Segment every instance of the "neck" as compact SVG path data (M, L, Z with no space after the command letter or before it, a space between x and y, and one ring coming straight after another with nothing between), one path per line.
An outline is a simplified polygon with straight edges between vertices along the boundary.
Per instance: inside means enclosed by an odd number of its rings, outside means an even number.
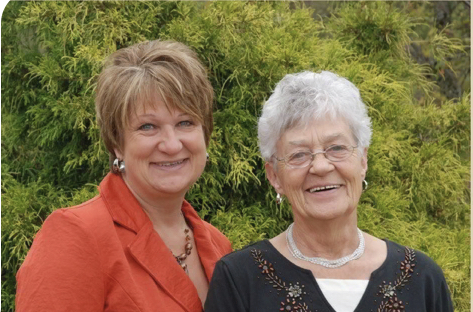
M178 228L179 229L183 227L184 222L183 217L181 213L181 208L184 197L173 200L164 200L158 204L152 204L145 202L140 202L143 209L150 219L152 223L155 230L161 234L161 231Z
M305 256L312 257L322 257L330 260L337 259L350 254L359 246L359 240L357 232L357 220L356 213L343 220L315 220L308 218L304 218L294 217L293 236L295 242L298 248Z
M184 199L184 195L170 196L163 196L152 198L150 198L138 193L127 183L126 178L124 180L128 187L140 204L144 212L147 214L151 221L155 230L159 233L170 229L183 228L183 218L181 214L181 209Z

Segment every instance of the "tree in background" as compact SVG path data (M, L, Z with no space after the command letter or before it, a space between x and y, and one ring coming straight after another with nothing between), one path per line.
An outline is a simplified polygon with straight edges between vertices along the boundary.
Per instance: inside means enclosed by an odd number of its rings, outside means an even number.
M462 88L451 96L443 93L436 78L438 68L411 58L414 43L424 51L432 49L432 57L445 68L468 70L464 80L469 82L469 62L458 64L465 56L464 38L456 37L457 27L433 30L426 25L433 16L426 14L424 20L415 17L419 11L430 12L427 4L372 2L338 3L321 14L299 3L219 2L11 2L6 6L2 20L2 255L2 311L14 311L15 275L44 219L55 209L80 203L96 195L96 186L108 170L108 155L101 141L95 119L94 92L97 77L107 56L118 49L144 40L173 39L187 44L197 52L208 68L216 99L214 109L215 126L209 147L210 160L203 175L189 192L187 198L203 217L225 233L237 249L255 240L272 237L286 229L291 220L289 206L276 206L274 192L265 178L264 167L257 148L256 123L263 103L275 85L285 74L306 70L329 70L347 78L359 88L373 122L374 133L369 155L367 179L371 186L362 196L358 210L360 229L379 237L384 237L426 252L442 267L452 292L456 311L469 311L470 302L470 183L470 90Z

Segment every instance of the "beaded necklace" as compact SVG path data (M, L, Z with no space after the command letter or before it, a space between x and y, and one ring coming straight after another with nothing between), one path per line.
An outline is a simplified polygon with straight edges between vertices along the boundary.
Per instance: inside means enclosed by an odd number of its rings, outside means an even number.
M185 251L181 254L177 256L170 250L171 253L175 258L179 265L180 265L187 275L189 274L188 268L186 263L184 263L184 262L191 253L191 251L193 247L191 241L190 233L190 229L187 226L187 222L186 224L185 218L181 211L181 216L182 216L186 225L186 228L184 229L185 239L185 243L184 247Z

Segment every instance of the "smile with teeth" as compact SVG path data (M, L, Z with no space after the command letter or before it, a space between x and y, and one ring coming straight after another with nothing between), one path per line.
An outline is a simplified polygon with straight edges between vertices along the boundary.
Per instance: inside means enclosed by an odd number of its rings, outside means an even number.
M341 187L341 185L328 185L326 186L316 187L309 190L310 193L322 191L334 189L337 189Z
M173 162L167 162L153 163L159 166L166 167L170 167L178 165L184 162L186 160L184 159L182 160L181 160Z

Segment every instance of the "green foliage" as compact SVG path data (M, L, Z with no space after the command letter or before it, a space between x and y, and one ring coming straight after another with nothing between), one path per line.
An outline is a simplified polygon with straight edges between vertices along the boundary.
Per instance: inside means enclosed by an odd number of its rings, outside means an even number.
M202 176L186 195L203 218L221 229L237 248L258 240L272 237L285 230L292 217L288 202L278 207L274 200L275 194L265 177L264 164L258 153L256 125L262 104L278 81L286 74L304 70L331 70L349 79L359 88L373 122L373 140L369 151L368 174L369 188L363 195L358 208L360 228L380 238L386 238L424 251L442 267L453 295L456 311L469 311L470 289L470 249L469 245L470 203L470 93L464 92L460 98L447 100L439 95L431 67L418 63L410 57L407 47L420 37L425 39L425 21L414 17L411 4L379 2L337 3L332 15L313 19L318 13L297 3L269 2L30 2L9 2L2 17L2 310L14 311L15 275L44 219L55 209L81 203L97 194L95 187L108 170L108 155L101 141L95 119L94 98L96 78L102 67L104 58L117 49L148 39L173 39L186 43L196 51L208 68L216 99L214 109L215 126L208 149L210 160ZM462 52L463 45L447 30L430 34L427 48L448 68L450 58Z
M352 48L365 55L373 55L378 54L385 55L385 50L389 55L399 56L405 54L405 45L409 43L412 32L412 27L416 25L415 21L411 18L406 18L406 13L396 9L394 5L384 2L376 2L372 4L364 2L359 2L341 7L336 17L330 20L331 28L339 38Z

